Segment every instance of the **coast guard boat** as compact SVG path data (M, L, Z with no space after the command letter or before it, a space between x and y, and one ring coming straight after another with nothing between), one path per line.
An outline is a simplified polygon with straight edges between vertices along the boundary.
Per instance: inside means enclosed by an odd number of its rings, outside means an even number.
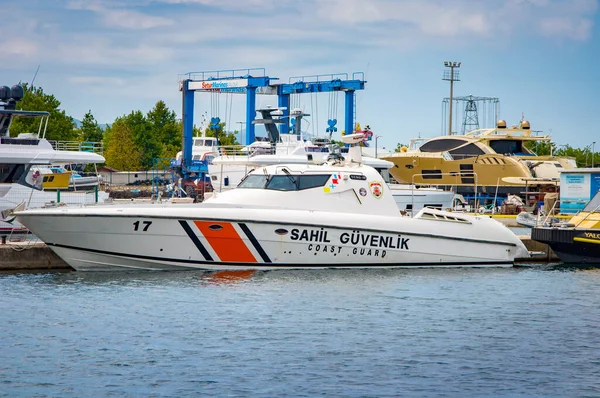
M75 269L83 271L129 269L162 270L189 269L248 269L384 267L426 267L511 266L515 258L528 257L528 251L515 234L502 224L489 218L474 217L431 209L423 209L413 218L402 216L382 176L373 168L362 164L359 147L353 146L347 159L335 158L323 165L306 164L274 165L258 168L250 173L237 188L223 193L200 204L162 205L112 205L83 208L64 208L29 210L16 213L18 219ZM346 142L358 143L360 133L343 137Z

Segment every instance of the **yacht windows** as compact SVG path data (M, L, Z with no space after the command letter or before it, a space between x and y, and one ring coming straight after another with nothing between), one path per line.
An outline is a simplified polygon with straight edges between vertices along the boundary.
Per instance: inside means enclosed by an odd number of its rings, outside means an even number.
M299 180L298 189L301 190L307 189L324 186L330 178L329 174L325 175L303 175L299 176Z
M376 168L376 169L382 177L383 178L385 182L389 184L391 180L390 177L389 169L384 169ZM364 179L366 179L365 177ZM351 177L352 179L352 176Z
M450 153L454 159L459 159L476 156L481 155L486 153L476 145L471 143L471 144L466 145L450 151Z
M238 186L238 188L264 188L268 180L269 175L262 175L257 174L253 175L248 175Z
M25 164L0 164L0 183L15 183L19 181L25 170Z
M503 154L517 154L528 153L522 149L522 141L510 140L492 140L489 145L496 153Z
M282 191L293 191L297 190L297 179L290 175L273 175L270 179L265 189L277 190Z
M419 148L421 152L441 152L451 150L468 142L467 140L449 138L447 139L438 139L429 141L424 144Z
M441 179L442 177L442 171L440 170L422 170L422 174L421 175L422 179Z
M298 175L294 175L290 174L286 175L273 175L269 176L265 175L248 175L238 186L238 188L246 188L265 189L284 191L293 191L309 189L324 186L330 178L331 174L319 175L314 174Z

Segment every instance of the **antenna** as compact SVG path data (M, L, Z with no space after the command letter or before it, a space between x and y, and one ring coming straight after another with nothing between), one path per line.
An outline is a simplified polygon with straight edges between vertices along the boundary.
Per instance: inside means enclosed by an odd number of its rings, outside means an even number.
M33 87L33 85L39 71L41 65L38 65L38 66L34 75L31 82L30 87Z

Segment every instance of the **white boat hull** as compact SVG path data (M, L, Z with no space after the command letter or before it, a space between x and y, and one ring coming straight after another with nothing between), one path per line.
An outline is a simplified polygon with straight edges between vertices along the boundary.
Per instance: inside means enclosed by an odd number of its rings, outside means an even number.
M161 216L115 215L88 214L61 216L61 210L23 213L19 215L20 220L29 227L75 270L90 271L125 269L170 270L181 269L243 269L393 267L459 267L512 266L515 257L523 254L524 246L509 230L492 220L481 220L481 226L475 228L469 238L455 238L452 232L463 226L452 225L453 229L433 231L432 220L404 218L391 220L387 217L354 215L351 222L346 215L304 211L295 211L286 222L279 220L275 211L255 209L251 221L242 217L249 214L248 209L198 209L185 211L186 206L163 208ZM359 230L353 225L364 225ZM301 220L316 220L308 223ZM474 225L463 225L472 229Z
M81 206L104 202L110 196L106 191L98 191L98 202L96 202L96 197L94 192L78 191L61 191L60 194L56 191L49 191L39 190L16 183L5 184L0 191L0 211L10 210L24 201L26 209L38 209L52 203L60 203L72 206ZM12 232L20 232L24 227L16 220L9 222L0 219L0 234L4 234Z

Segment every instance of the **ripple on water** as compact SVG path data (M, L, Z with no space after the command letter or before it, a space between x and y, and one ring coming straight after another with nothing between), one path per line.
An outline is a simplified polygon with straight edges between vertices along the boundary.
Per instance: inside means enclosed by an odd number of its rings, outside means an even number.
M0 395L42 396L147 395L191 396L200 394L246 396L390 396L411 395L440 396L595 396L600 395L600 297L600 270L533 268L517 269L375 270L261 271L238 279L202 272L86 274L80 273L0 274L0 332L3 336L0 354Z

